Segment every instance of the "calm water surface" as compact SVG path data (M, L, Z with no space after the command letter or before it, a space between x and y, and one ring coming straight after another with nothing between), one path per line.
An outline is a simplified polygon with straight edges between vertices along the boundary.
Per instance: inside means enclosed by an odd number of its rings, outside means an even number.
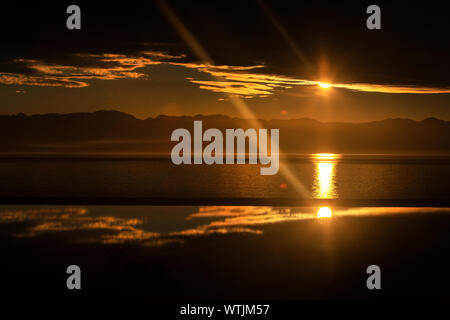
M95 206L1 205L0 213L1 290L14 299L34 298L38 296L44 299L68 295L65 285L67 265L78 264L83 272L83 297L174 299L280 299L357 298L374 296L365 288L365 268L372 264L380 265L383 271L382 297L391 298L422 297L449 297L450 275L450 219L450 208L393 208L242 206ZM262 198L365 199L450 199L450 160L444 157L341 156L321 154L282 161L282 173L275 176L261 176L257 165L221 166L176 166L166 159L104 159L20 158L0 160L0 197L140 197L195 198Z
M80 158L76 159L47 158L35 159L1 159L0 173L1 178L0 195L4 197L33 197L40 196L63 197L138 197L197 198L270 198L377 199L450 199L450 157L345 156L320 154L282 161L279 174L272 176L260 176L260 165L189 165L177 166L172 164L169 159Z
M0 289L14 299L48 299L71 295L65 288L67 266L73 264L81 266L83 277L83 289L79 294L86 298L211 299L263 299L368 298L374 296L365 287L366 267L374 263L381 266L383 291L377 295L388 298L423 297L448 297L450 258L450 208L338 208L194 206L129 206L0 206L0 248L2 256Z

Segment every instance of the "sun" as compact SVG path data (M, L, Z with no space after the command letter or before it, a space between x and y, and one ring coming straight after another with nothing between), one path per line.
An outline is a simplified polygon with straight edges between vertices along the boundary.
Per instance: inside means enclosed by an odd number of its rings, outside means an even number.
M319 86L322 88L326 89L331 87L331 84L319 82Z

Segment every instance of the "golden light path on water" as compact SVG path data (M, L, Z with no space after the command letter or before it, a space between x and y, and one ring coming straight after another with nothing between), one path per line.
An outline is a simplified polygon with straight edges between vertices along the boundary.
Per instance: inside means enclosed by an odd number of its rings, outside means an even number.
M337 198L338 196L336 185L336 167L339 155L331 153L319 153L317 154L313 154L312 157L314 165L314 178L312 192L312 196L317 199L330 199ZM327 218L331 218L333 214L332 209L328 207L320 207L317 212L317 219Z
M312 157L314 165L314 177L312 194L313 198L320 199L332 199L338 197L335 178L336 174L336 166L339 155L327 153L321 153L319 154L313 154Z

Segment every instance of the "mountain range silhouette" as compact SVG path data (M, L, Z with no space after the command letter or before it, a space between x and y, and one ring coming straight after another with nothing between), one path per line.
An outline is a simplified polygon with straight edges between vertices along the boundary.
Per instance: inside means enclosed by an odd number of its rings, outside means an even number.
M48 114L26 115L22 113L14 115L0 115L0 152L139 152L161 154L169 154L175 143L170 141L171 132L178 128L185 128L193 132L193 120L203 120L203 130L209 128L218 128L224 132L228 128L251 128L251 121L222 115L170 116L163 115L142 120L122 112L111 110L100 110L90 113ZM422 121L406 119L389 119L363 123L321 122L311 119L304 118L300 119L288 119L258 120L263 128L280 128L280 148L285 153L315 153L319 152L377 154L381 153L400 154L450 154L450 122L434 118L428 118Z

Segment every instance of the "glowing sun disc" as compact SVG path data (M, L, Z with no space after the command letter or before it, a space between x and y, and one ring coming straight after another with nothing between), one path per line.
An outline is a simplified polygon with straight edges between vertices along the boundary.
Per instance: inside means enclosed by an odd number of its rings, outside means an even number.
M321 88L325 88L326 89L331 87L331 84L330 84L319 82L319 85Z

